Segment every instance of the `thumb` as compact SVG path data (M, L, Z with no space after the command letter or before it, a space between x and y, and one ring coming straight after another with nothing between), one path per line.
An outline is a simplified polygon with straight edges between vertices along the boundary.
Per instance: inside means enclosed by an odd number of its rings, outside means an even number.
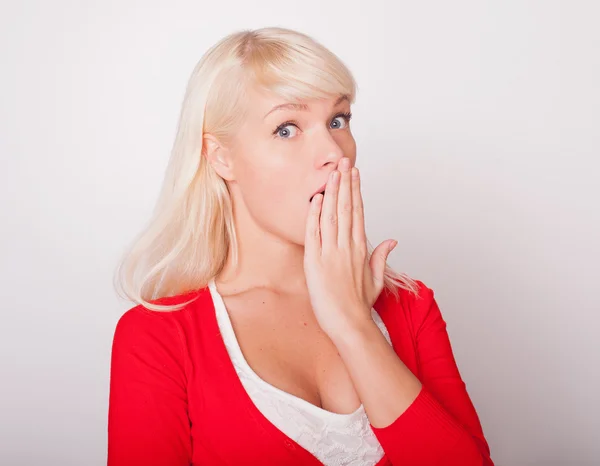
M391 252L397 245L397 240L388 240L377 246L373 252L369 261L370 268L377 288L383 287L383 280L387 258Z

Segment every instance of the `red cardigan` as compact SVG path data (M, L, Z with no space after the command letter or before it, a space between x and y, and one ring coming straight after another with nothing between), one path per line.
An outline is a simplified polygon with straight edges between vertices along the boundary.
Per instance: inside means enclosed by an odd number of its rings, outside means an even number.
M139 305L128 310L117 322L112 349L108 426L108 466L271 465L321 465L320 461L268 421L252 402L236 374L220 333L210 292L206 287L182 295L158 299L156 303L171 304L197 298L180 311L166 312L151 311ZM371 427L386 453L377 466L445 466L493 466L489 449L476 412L457 368L443 318L431 290L419 281L419 297L400 289L399 300L384 289L374 306L388 329L395 352L422 383L423 388L411 405L389 426L382 428Z

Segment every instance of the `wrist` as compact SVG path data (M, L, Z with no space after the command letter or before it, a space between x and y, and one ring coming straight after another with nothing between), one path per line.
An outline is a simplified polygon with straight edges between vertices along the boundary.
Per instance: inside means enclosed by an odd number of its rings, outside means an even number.
M369 339L376 335L375 331L380 333L379 329L371 317L371 314L363 311L356 314L362 317L353 321L348 321L343 325L337 326L334 332L328 332L331 340L338 348L346 348L359 347L361 342Z

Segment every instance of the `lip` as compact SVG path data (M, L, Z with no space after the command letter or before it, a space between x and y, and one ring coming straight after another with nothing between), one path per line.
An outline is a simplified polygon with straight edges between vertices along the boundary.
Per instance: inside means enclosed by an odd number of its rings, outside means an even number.
M313 197L317 194L325 191L327 184L328 183L325 183L310 196L310 201L312 201Z

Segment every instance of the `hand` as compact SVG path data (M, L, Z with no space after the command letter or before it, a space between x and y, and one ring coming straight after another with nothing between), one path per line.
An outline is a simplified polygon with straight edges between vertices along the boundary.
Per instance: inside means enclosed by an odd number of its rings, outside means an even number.
M383 288L383 278L387 257L397 242L393 240L387 240L378 245L369 259L364 223L364 214L358 169L351 166L349 158L342 158L339 164L340 170L334 170L330 175L324 195L318 194L312 199L306 226L304 264L305 274L312 307L317 320L321 327L331 338L349 330L372 322L371 309Z

